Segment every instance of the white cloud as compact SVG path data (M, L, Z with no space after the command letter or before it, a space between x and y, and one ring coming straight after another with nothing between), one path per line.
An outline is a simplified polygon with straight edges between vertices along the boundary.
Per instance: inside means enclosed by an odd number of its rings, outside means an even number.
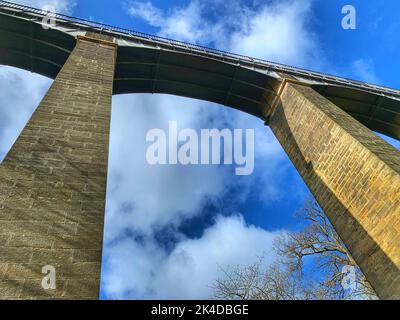
M36 75L26 71L4 66L0 66L0 86L2 89L0 103L0 162L12 145L30 117L32 113L36 108L47 90L50 86L52 81L42 76Z
M112 118L109 172L109 195L107 205L107 238L111 239L128 227L149 234L153 228L160 228L168 224L179 225L182 219L191 217L199 212L205 201L210 198L221 196L233 180L226 167L210 166L202 166L162 165L152 166L148 164L145 157L147 148L146 135L148 130L155 128L161 128L167 131L168 121L176 120L180 129L198 127L201 122L205 122L210 114L202 111L207 107L211 112L212 107L205 102L163 95L129 95L114 97ZM132 209L121 213L121 204Z
M208 24L201 16L204 6L198 1L191 1L187 6L175 8L167 14L163 12L148 1L144 2L134 1L127 4L130 15L136 18L140 18L144 20L151 26L160 28L159 35L169 37L180 40L194 43L204 39Z
M153 26L160 27L162 26L162 21L164 17L164 16L163 12L152 4L152 3L148 1L146 2L137 2L131 3L131 4L128 9L129 10L129 14L133 16L134 17L139 17L143 19Z
M193 0L184 5L165 12L156 7L150 2L128 2L129 13L134 17L145 20L149 25L159 28L159 35L185 41L207 45L241 54L287 64L293 64L299 66L308 67L317 65L320 59L315 59L320 53L315 36L308 28L308 24L312 18L311 9L312 0L302 0L298 1L288 0L276 2L258 3L253 8L240 1L235 0L227 2L223 1L201 1ZM215 12L224 12L222 18Z
M271 61L300 66L308 66L312 65L318 53L318 46L313 34L307 28L307 23L309 22L311 14L311 0L300 1L283 1L264 6L258 10L247 16L243 23L242 27L231 35L230 45L230 51L254 57L263 58Z
M260 200L269 203L280 200L288 189L288 183L294 190L301 178L285 175L285 171L293 167L270 130L258 119L239 111L202 101L166 95L155 95L145 94L116 96L113 99L113 111L112 115L106 226L106 242L111 241L119 236L122 231L129 229L151 235L153 231L171 224L178 227L184 220L200 214L203 206L210 201L217 201L232 193L231 187L241 191L234 194L238 203L245 201L250 191L256 189ZM255 172L250 176L239 177L235 175L233 166L197 165L193 166L171 165L160 165L152 166L147 163L145 157L148 144L145 139L148 131L154 128L161 128L166 131L170 120L176 120L180 129L187 128L224 128L228 125L237 128L254 128L256 137L254 149L255 155ZM282 174L282 179L276 179L276 174Z
M369 59L358 59L351 64L351 66L350 70L354 78L359 79L357 80L364 81L370 83L378 84L381 82L377 75L376 74L375 67L373 61Z
M220 268L228 266L252 264L259 256L264 256L266 264L276 259L271 249L273 241L278 233L266 231L257 227L246 225L242 217L238 216L230 217L217 217L214 225L204 231L203 237L196 239L184 239L176 245L175 249L169 254L159 247L153 241L147 241L142 245L128 238L118 243L108 251L106 258L107 271L105 270L102 282L103 289L111 298L116 299L131 297L138 297L142 299L206 299L212 296L212 284L218 277L222 276Z
M58 13L71 13L76 4L76 0L15 0L12 2L28 6L35 8L49 10L49 8L54 8L54 10Z
M166 258L166 253L157 244L152 241L147 241L143 245L136 241L130 238L125 238L116 245L110 246L103 252L103 261L101 285L101 291L106 292L108 299L143 299L152 293L152 280L158 267Z
M186 297L186 299L205 298L209 297L212 292L210 286L219 275L219 267L225 267L228 265L245 265L253 263L259 256L264 256L267 263L273 260L274 256L271 249L274 240L277 234L268 232L262 229L251 226L246 226L242 217L231 217L225 218L219 217L214 226L206 230L201 239L189 239L178 244L169 257L166 263L162 267L159 274L155 277L156 287L159 288L156 297L159 298L181 298Z

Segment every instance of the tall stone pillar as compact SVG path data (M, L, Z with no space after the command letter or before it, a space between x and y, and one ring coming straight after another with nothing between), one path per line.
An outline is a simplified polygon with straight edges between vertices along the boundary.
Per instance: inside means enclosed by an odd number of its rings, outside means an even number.
M400 299L400 152L380 138L345 112L309 87L290 82L283 81L269 124L272 130L347 247L380 298L387 299Z
M100 272L107 171L110 118L114 71L117 47L111 42L84 37L79 37L75 48L37 109L0 167L0 299L25 299L50 298L73 299L97 299L99 295ZM43 289L50 287L53 274L52 267L54 267L56 289Z

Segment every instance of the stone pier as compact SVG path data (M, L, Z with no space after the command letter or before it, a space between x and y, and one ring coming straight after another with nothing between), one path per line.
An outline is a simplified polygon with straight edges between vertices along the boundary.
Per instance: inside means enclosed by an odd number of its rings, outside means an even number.
M101 253L102 247L106 186L111 104L114 72L117 50L114 43L103 40L78 36L76 46L45 96L0 167L0 299L38 299L42 298L79 299L99 299ZM45 290L42 286L44 266L53 266L55 270L56 288Z
M400 299L400 152L390 145L338 107L309 87L285 79L281 85L269 121L270 127L347 247L380 298L387 299Z

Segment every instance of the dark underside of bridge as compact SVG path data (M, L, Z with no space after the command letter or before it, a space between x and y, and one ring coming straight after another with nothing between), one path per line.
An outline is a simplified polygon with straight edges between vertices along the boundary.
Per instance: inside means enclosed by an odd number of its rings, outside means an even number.
M228 63L205 55L188 54L181 49L169 50L137 44L128 46L119 45L114 84L114 94L139 93L165 93L210 101L238 109L258 117L263 118L261 107L264 103L262 97L272 78L267 74L238 64ZM38 23L8 15L0 14L0 64L12 66L30 71L54 79L64 64L75 45L76 41L75 37L65 32L54 29L46 30ZM372 130L400 140L400 101L383 95L378 95L370 92L332 85L316 84L312 87Z

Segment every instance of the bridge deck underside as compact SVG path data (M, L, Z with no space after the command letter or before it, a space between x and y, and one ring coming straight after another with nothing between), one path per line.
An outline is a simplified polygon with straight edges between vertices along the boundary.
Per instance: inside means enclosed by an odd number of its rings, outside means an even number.
M264 91L268 89L268 82L272 78L267 74L241 65L180 51L174 51L137 45L120 46L119 45L117 63L114 84L114 94L139 93L161 93L170 94L205 100L235 108L258 117L263 117L262 109L266 106L262 98ZM54 79L65 62L75 45L75 37L65 32L55 29L46 30L36 22L0 13L0 64L8 65L34 72L45 76ZM398 100L364 91L324 84L316 84L312 87L372 130L400 140L400 101Z

